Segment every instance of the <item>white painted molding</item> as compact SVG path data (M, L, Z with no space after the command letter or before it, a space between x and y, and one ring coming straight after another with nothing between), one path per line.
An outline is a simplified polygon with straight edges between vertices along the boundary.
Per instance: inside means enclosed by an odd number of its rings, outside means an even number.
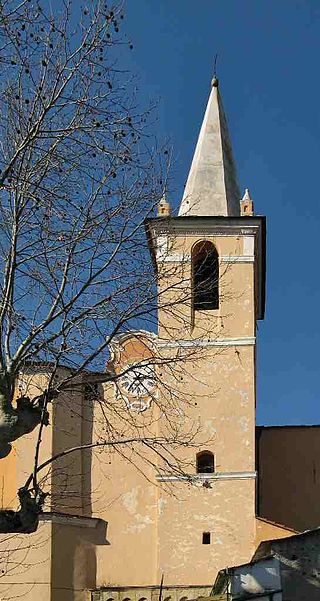
M206 347L241 346L250 346L255 345L256 337L242 337L240 338L223 338L212 340L198 340L200 339L192 340L184 340L170 341L158 340L157 345L160 348L177 348L181 347L185 348L194 347Z
M163 257L167 254L168 250L168 236L166 235L159 235L157 238L157 252L156 252L158 261L159 259L163 260Z
M224 480L255 479L257 476L257 471L251 472L219 472L204 474L206 473L197 474L175 475L166 474L164 475L157 475L156 477L157 481L185 481L190 482L220 480Z
M159 260L162 262L180 262L178 263L189 262L191 259L191 254L189 253L171 253L163 254L163 252L160 256L157 252L157 260Z
M254 255L254 236L250 235L251 236L244 236L243 243L243 249L244 255Z
M245 255L233 256L230 255L226 256L221 256L220 260L221 260L222 263L253 263L255 259L253 255Z
M157 260L165 263L168 262L185 263L191 260L191 253L165 253L157 251ZM219 258L222 263L241 263L254 262L254 255L224 255Z

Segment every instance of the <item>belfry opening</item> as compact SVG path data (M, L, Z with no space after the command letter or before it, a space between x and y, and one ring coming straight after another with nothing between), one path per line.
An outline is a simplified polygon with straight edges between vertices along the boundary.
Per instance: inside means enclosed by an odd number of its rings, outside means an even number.
M199 241L194 247L192 251L192 290L193 310L213 310L219 308L219 257L216 249L213 243L209 241Z

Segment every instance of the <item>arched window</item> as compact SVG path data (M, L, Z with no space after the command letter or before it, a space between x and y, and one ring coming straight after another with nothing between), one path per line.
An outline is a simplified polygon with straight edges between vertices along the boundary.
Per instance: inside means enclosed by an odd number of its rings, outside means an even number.
M207 451L203 451L203 452L198 453L196 457L196 469L197 473L213 473L215 470L214 460L214 456L211 452Z
M192 274L193 296L193 310L210 310L219 308L219 255L213 243L209 241L199 241L194 247L192 251Z
M209 532L203 532L202 535L202 544L210 544L211 542L211 533Z

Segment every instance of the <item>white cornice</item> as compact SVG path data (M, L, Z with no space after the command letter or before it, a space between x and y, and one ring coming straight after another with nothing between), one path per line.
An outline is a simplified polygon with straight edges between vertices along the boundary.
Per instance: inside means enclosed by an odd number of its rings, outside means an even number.
M261 218L257 217L232 217L198 217L194 218L190 217L180 217L167 220L159 220L155 219L149 220L148 225L152 230L156 236L167 234L173 234L176 232L188 237L196 235L207 236L237 236L258 235L261 224Z

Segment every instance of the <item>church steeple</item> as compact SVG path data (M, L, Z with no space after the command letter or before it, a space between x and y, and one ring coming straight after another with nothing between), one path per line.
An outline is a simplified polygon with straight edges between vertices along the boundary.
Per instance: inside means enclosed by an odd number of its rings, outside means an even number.
M179 210L179 216L238 216L240 212L240 194L237 181L236 171L229 134L218 86L218 80L214 77L212 81L212 87L206 111L200 132L186 186Z

